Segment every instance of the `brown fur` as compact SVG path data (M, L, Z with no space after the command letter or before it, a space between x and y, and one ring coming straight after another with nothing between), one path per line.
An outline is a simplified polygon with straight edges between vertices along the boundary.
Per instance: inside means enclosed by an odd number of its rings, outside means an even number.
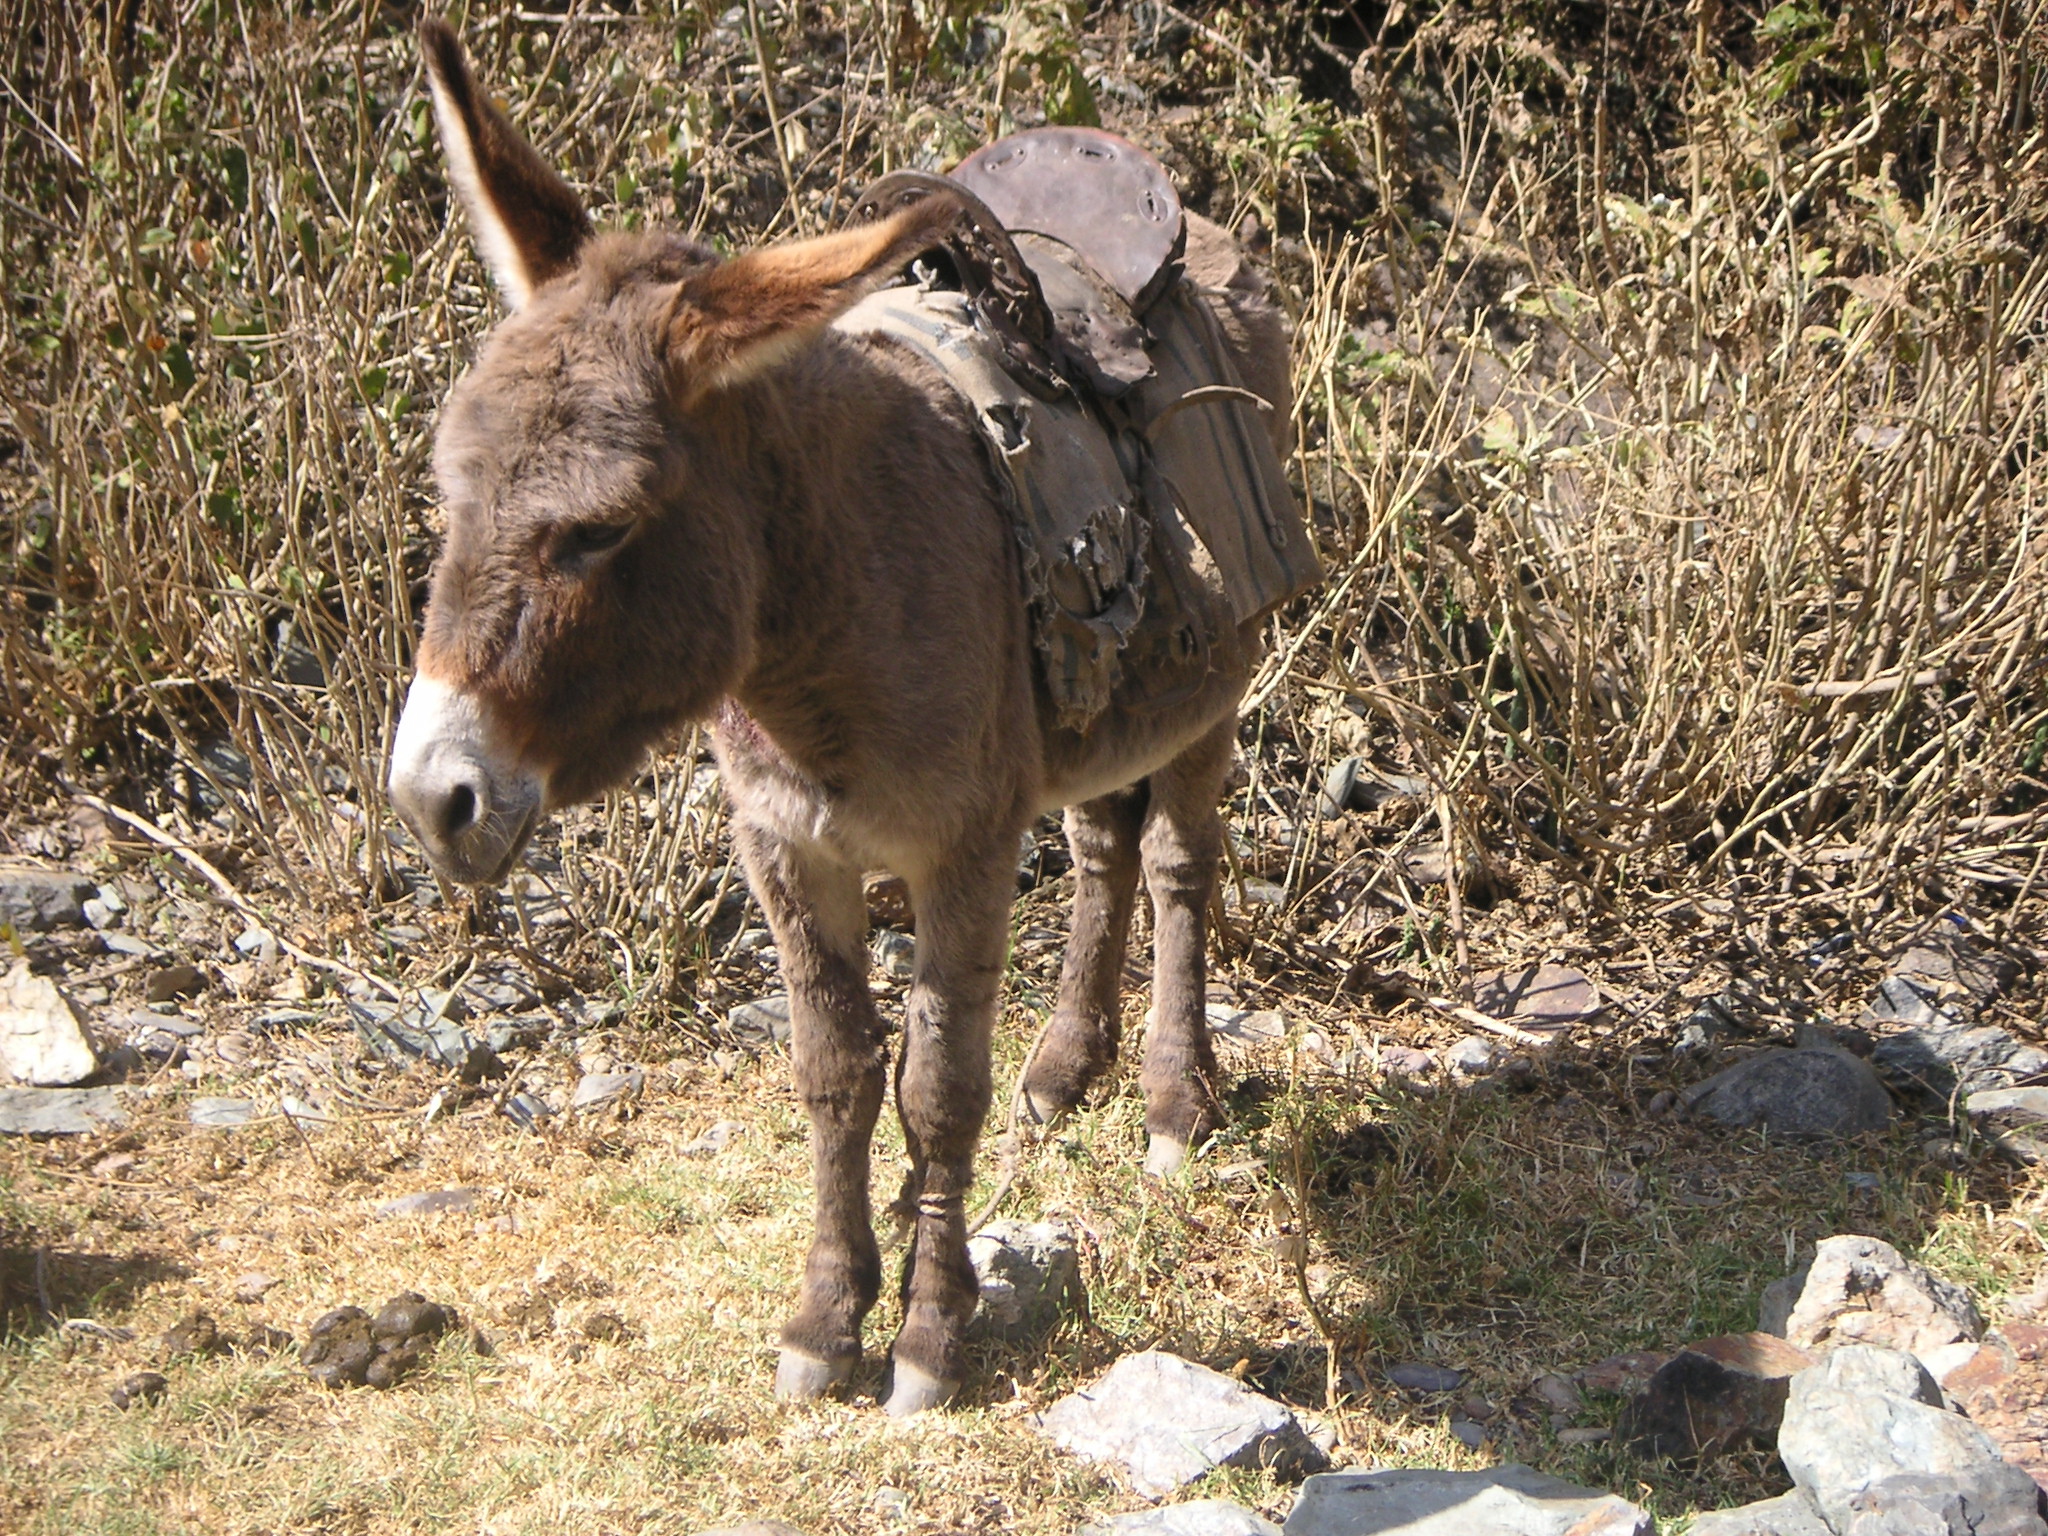
M825 329L830 319L945 231L947 210L922 204L881 225L719 262L702 247L668 236L574 238L560 187L534 188L536 157L507 150L476 162L490 185L469 205L544 276L494 334L444 410L435 456L450 528L433 580L419 667L473 699L559 806L630 779L648 749L684 722L712 717L740 855L775 935L792 1001L794 1078L813 1121L817 1227L797 1311L783 1334L790 1359L824 1364L792 1389L811 1391L844 1374L882 1277L869 1214L869 1141L883 1097L887 1037L868 990L862 871L893 868L913 891L919 944L894 1082L913 1167L905 1193L915 1214L895 1407L924 1407L960 1381L960 1340L976 1301L961 1207L990 1094L990 1052L1019 834L1042 810L1066 803L1079 890L1056 1014L1024 1087L1043 1114L1070 1108L1116 1056L1119 972L1139 875L1154 900L1157 976L1143 1070L1148 1127L1166 1148L1195 1143L1217 1124L1203 1005L1204 920L1221 840L1215 806L1234 741L1235 707L1257 653L1254 627L1222 637L1207 686L1168 711L1141 716L1113 708L1085 735L1059 728L1037 672L1012 537L976 435L951 389L904 353ZM1196 220L1187 259L1240 351L1245 375L1287 421L1285 336L1277 313L1227 235ZM475 103L458 47L430 26L435 71ZM436 812L409 816L434 851Z

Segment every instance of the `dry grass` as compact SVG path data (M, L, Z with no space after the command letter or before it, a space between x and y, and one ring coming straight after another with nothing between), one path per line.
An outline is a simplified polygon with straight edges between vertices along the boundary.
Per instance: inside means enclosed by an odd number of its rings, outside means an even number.
M2023 6L1637 7L1588 32L1580 12L1524 4L1240 7L1018 0L992 18L954 0L469 9L463 25L493 86L609 222L665 221L732 245L831 226L850 191L889 165L942 163L1007 126L1090 111L1159 149L1205 212L1262 223L1297 322L1299 462L1332 579L1280 620L1244 735L1248 782L1230 802L1235 881L1274 881L1279 905L1233 899L1217 945L1226 989L1347 1044L1448 1041L1463 1027L1417 998L1457 995L1484 965L1564 958L1601 983L1614 1020L1524 1092L1414 1099L1299 1057L1256 1063L1227 1137L1182 1188L1141 1183L1131 1085L1018 1163L1013 1209L1067 1213L1088 1233L1090 1314L1029 1349L988 1348L960 1413L898 1428L869 1410L772 1408L765 1362L804 1231L799 1123L774 1063L721 1078L703 1050L730 1000L759 987L714 779L693 741L547 844L520 899L445 902L384 817L378 785L435 530L424 465L433 408L496 308L448 202L402 9L144 0L20 10L0 32L8 90L0 152L0 835L16 849L83 859L61 818L73 790L97 791L199 852L301 949L407 989L502 965L625 1006L619 1055L668 1066L639 1121L551 1141L515 1134L483 1104L422 1126L430 1081L385 1083L388 1110L304 1143L272 1127L225 1138L190 1131L172 1094L119 1141L142 1160L112 1179L91 1170L114 1147L0 1147L0 1252L14 1305L0 1362L0 1525L28 1530L657 1532L770 1513L809 1529L1058 1531L1129 1498L1036 1442L1022 1413L1129 1347L1177 1346L1335 1416L1356 1457L1457 1463L1439 1404L1401 1403L1370 1369L1400 1357L1455 1360L1498 1402L1542 1370L1742 1322L1790 1249L1843 1226L1878 1231L1995 1291L2027 1280L2044 1240L2037 1193L1983 1161L1943 1174L1919 1154L1921 1127L1830 1157L1700 1136L1644 1117L1650 1092L1684 1078L1664 1036L1689 999L1736 982L1769 1028L1853 1014L1894 943L1949 916L2029 953L2042 905L2047 582L2039 534L2048 386L2048 29ZM253 1267L284 1277L260 1313L280 1325L415 1285L476 1314L501 1352L444 1350L422 1382L392 1395L319 1396L283 1361L180 1362L165 1407L116 1417L100 1393L164 1325ZM1761 1491L1771 1467L1728 1463L1694 1477L1554 1444L1540 1429L1519 1454L1684 1513ZM641 1330L571 1360L571 1333L508 1338L503 1298L568 1265ZM1330 760L1350 753L1422 779L1428 791L1326 824L1311 793ZM1061 881L1023 912L1007 1071L1043 1006ZM479 1215L391 1225L367 1214L390 1193L460 1180L488 1192ZM44 1327L35 1258L55 1312L138 1329L126 1347ZM668 1149L722 1115L749 1129L721 1158L681 1161ZM2000 1022L2037 1034L2037 995L2023 989ZM1286 1495L1252 1478L1230 1491L1276 1509Z

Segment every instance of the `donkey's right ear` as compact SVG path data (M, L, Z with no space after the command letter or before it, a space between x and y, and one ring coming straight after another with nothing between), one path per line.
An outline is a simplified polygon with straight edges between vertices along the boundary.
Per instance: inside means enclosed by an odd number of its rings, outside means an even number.
M436 117L453 181L469 217L478 246L510 307L523 308L538 287L574 265L579 249L591 234L590 220L572 189L541 157L475 83L456 33L441 20L427 19L420 24L420 38L431 87Z

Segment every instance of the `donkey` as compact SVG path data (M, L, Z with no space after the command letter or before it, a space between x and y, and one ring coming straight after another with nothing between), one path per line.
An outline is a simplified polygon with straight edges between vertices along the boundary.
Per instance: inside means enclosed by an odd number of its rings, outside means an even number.
M1204 1011L1205 919L1220 852L1218 805L1259 636L1251 622L1220 638L1207 680L1171 706L1140 715L1113 705L1085 734L1060 727L1037 671L1014 537L973 424L952 388L906 351L830 329L832 320L947 235L958 210L934 197L863 228L757 249L729 260L675 233L597 234L575 195L475 83L454 32L431 20L420 29L439 131L474 238L510 309L442 408L433 462L448 521L389 771L391 803L439 871L460 883L501 881L545 813L630 781L650 749L688 723L710 720L739 856L773 933L791 1000L793 1081L811 1119L816 1223L796 1310L781 1333L777 1395L813 1399L848 1381L883 1274L870 1211L870 1144L889 1074L888 1034L869 993L863 871L887 867L908 883L915 915L916 958L893 1076L910 1162L903 1209L914 1214L887 1410L899 1416L945 1403L962 1383L962 1339L978 1299L962 1208L991 1091L990 1051L1020 836L1038 815L1064 805L1078 888L1055 1012L1021 1084L1021 1105L1040 1122L1072 1109L1118 1051L1120 973L1141 872L1155 910L1155 983L1142 1069L1150 1171L1169 1172L1220 1123ZM1227 234L1192 219L1186 265L1220 318L1248 384L1288 420L1285 322Z

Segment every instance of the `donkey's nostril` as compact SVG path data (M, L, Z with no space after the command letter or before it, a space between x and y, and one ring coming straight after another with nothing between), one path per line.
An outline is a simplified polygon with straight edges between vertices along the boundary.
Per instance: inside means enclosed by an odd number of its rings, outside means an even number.
M477 819L478 797L473 787L467 784L458 784L450 791L443 813L441 829L444 837L452 841L472 827Z

